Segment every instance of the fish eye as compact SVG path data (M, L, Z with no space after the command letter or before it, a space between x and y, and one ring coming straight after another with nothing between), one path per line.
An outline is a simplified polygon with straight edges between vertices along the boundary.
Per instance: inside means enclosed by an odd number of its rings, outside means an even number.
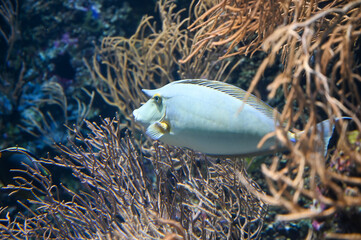
M156 103L160 104L161 102L161 96L159 94L155 94L153 97L153 98L156 102Z

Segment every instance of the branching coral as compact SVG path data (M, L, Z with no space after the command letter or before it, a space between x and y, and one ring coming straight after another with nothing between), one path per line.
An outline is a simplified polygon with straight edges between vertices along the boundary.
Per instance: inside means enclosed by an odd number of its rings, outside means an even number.
M360 50L361 24L361 1L295 1L279 2L277 6L272 6L271 1L231 1L225 0L205 10L190 27L194 31L200 29L203 33L195 44L199 46L194 53L206 46L227 46L228 50L223 58L238 54L245 54L263 49L268 55L260 66L251 84L249 92L253 91L267 68L274 63L276 58L282 58L284 65L284 69L267 88L270 92L268 98L273 98L277 92L282 91L287 102L279 115L279 121L286 124L278 127L274 135L290 149L290 154L283 157L288 159L287 164L280 157L275 157L271 166L263 165L262 170L268 183L270 194L262 199L272 204L284 207L290 213L278 216L279 220L291 220L310 218L317 222L321 217L338 215L361 206L360 183L361 152L359 147L361 126L360 117L360 64L357 54ZM317 122L328 117L333 124L336 119L346 115L352 117L356 130L347 129L345 121L339 120L336 125L340 136L335 153L326 159L321 152L323 130L315 127ZM292 144L287 138L287 130L300 125L307 134L302 135L296 144ZM336 233L329 233L328 238L338 237ZM353 142L348 136L354 133ZM192 54L184 60L191 60ZM356 233L348 236L361 236Z
M7 52L5 59L6 62L9 58L10 54L15 42L17 34L18 34L18 24L17 19L18 15L19 5L17 0L13 2L9 0L2 0L0 6L0 20L2 23L0 29L0 35L5 41L8 46Z
M264 41L264 48L270 52L268 57L264 61L252 83L252 87L256 85L267 66L272 63L280 51L287 50L282 52L285 59L285 70L267 87L271 91L268 97L273 97L277 89L282 87L286 100L286 105L280 116L281 121L288 120L288 127L300 120L305 121L305 113L309 116L304 128L306 132L312 132L308 135L304 135L295 146L287 142L291 150L289 165L281 169L279 159L275 159L270 167L263 166L262 170L268 180L274 203L284 206L289 210L291 214L279 216L279 219L288 220L303 218L312 218L323 216L329 216L348 207L360 206L361 200L361 195L357 193L350 196L347 192L356 185L360 190L361 182L359 168L361 164L361 152L357 146L359 139L350 144L345 124L340 124L338 129L340 134L338 147L328 163L315 147L321 141L319 137L323 132L316 132L315 124L322 116L326 116L332 120L336 117L340 117L346 114L353 118L359 133L361 128L360 121L360 96L359 91L360 77L354 52L358 50L360 46L355 45L361 35L361 13L360 9L361 1L355 1L340 7L327 9L321 11L305 21L297 21L279 28ZM352 166L352 170L342 172L333 166L341 151L344 157L348 158ZM313 205L300 206L298 202L303 198L312 200L320 206L315 209ZM285 129L279 128L276 133L280 139L284 139ZM297 104L298 108L294 109L293 104Z
M4 40L6 48L1 52L0 57L0 91L1 93L0 100L3 104L0 107L0 112L6 112L8 115L18 103L23 85L25 84L24 75L26 71L26 67L23 61L21 60L14 64L10 64L9 60L12 53L13 47L18 37L19 28L18 27L18 16L19 6L18 1L8 1L2 0L0 4L0 21L1 25L0 30L0 45L2 45Z
M89 115L94 99L94 92L90 92L83 87L82 90L90 99L85 103L84 97L77 94L70 99L66 97L63 87L58 83L54 81L42 83L39 95L36 95L34 99L26 98L24 96L24 100L30 107L26 108L22 113L22 120L20 128L37 138L42 138L43 143L51 146L57 143L64 142L66 138L70 137L71 133L70 130L66 131L66 127L73 124L79 127L83 125L84 121ZM70 108L70 102L78 107ZM69 117L73 115L77 117Z
M14 219L1 219L0 230L1 236L20 239L24 237L54 239L62 238L139 239L155 239L175 237L179 239L217 239L221 238L236 239L253 239L259 236L266 210L266 206L259 198L263 193L255 183L247 177L239 161L227 160L219 164L216 159L211 159L193 152L174 148L167 148L157 143L150 149L143 149L128 135L123 136L122 126L118 121L105 119L100 126L87 122L88 127L92 133L86 138L78 130L74 130L80 145L72 142L72 148L62 147L63 156L53 160L49 159L42 161L43 166L50 164L72 169L73 173L82 184L82 191L77 192L68 187L54 185L51 175L45 175L38 170L29 168L28 172L32 177L31 181L19 180L20 184L34 194L36 200L30 200L31 207L24 203L28 214L22 213ZM71 196L70 201L63 200L66 194ZM251 193L252 188L257 195Z
M200 0L196 6L196 18L193 23L189 26L189 30L198 32L195 47L192 53L182 62L186 62L206 46L217 47L225 46L227 50L221 58L226 58L235 55L253 53L261 48L264 40L273 33L276 28L281 25L286 25L296 21L302 21L307 19L321 9L324 10L339 5L342 1L278 1L256 0L248 1L236 0L206 1Z

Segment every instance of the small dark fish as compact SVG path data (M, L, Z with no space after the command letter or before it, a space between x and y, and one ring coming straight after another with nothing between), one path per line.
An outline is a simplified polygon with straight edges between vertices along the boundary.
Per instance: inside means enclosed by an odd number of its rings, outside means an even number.
M1 165L0 172L0 181L1 185L6 186L10 184L13 186L16 180L15 177L21 177L27 180L31 180L29 175L25 172L30 168L36 169L39 172L44 175L49 175L48 171L35 161L37 158L28 150L24 148L18 147L10 147L0 151L0 161Z

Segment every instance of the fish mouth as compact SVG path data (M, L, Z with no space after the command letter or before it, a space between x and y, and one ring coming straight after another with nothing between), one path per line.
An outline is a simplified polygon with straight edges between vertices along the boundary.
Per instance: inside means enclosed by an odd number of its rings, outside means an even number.
M139 114L138 109L135 109L132 114L135 121L138 122L139 120Z
M135 122L145 126L146 125L147 125L145 121L144 123L144 119L142 122L141 114L139 113L139 109L135 109L132 114L135 121Z

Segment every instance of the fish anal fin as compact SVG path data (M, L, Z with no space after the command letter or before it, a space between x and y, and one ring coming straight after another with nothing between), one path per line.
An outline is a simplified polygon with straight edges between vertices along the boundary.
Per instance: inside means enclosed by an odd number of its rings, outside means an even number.
M169 133L169 124L163 121L159 122L158 120L157 122L155 122L148 127L146 131L146 134L153 139L156 140L160 139L165 133Z

